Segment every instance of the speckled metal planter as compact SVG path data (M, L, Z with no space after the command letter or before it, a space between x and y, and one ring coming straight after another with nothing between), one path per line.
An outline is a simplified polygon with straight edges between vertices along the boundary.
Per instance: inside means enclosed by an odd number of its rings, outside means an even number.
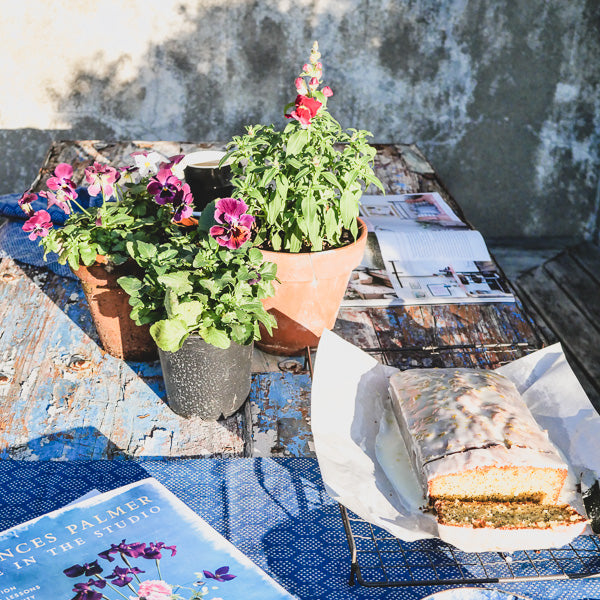
M206 343L200 336L192 335L186 339L181 349L175 352L170 352L159 349L159 354L167 395L167 404L175 413L186 418L197 417L207 420L214 420L232 415L240 408L246 399L250 390L253 343L244 346L232 343L228 349L221 349Z

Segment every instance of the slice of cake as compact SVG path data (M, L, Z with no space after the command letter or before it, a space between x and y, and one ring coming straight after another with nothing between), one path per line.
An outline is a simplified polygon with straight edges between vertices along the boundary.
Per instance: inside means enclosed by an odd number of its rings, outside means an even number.
M525 529L554 529L561 526L569 526L587 523L587 519L580 515L573 507L566 505L550 505L531 503L509 502L479 502L455 500L437 500L434 505L438 522L443 525L459 527L480 528L489 528L510 530Z
M459 500L498 502L530 502L549 505L556 504L569 469L545 433L536 422L511 380L491 371L457 368L453 369L416 369L400 372L391 377L389 387L392 405L416 473L420 477L426 494L432 504L437 500Z

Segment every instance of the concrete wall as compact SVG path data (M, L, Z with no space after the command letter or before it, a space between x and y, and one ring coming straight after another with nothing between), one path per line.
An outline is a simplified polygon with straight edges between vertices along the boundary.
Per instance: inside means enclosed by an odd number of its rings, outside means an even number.
M600 1L589 0L167 0L0 0L0 55L3 75L0 79L0 193L22 191L34 177L51 139L166 139L186 141L227 140L248 124L268 121L283 125L282 108L295 97L293 80L308 55L313 38L320 41L325 80L335 92L328 106L343 126L370 129L374 142L417 142L472 221L487 236L558 236L591 237L598 233L598 175L600 163Z

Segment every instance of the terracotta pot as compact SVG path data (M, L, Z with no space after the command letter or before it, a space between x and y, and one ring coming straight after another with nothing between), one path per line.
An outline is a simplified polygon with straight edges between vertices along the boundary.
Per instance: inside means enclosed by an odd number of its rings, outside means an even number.
M110 272L106 270L107 259L99 255L96 262L89 267L81 266L73 273L80 279L92 318L104 350L115 357L127 360L153 360L157 358L157 350L156 345L150 334L148 325L138 326L130 318L131 307L128 302L129 296L116 282L120 276L135 274L134 264L128 263L114 267Z
M257 347L269 353L281 355L298 355L307 347L316 347L323 330L333 328L341 302L344 297L351 271L361 263L367 240L367 229L363 220L359 219L359 237L355 242L340 248L319 252L293 253L262 251L265 260L277 263L277 278L279 282L275 282L276 293L273 297L263 300L263 305L277 320L278 326L270 336L261 325L261 340L256 342Z
M169 352L158 348L167 396L167 403L171 410L182 417L199 417L205 420L214 420L234 414L244 403L250 393L253 343L242 345L232 342L228 349L219 348L205 342L199 335L190 335L177 352Z

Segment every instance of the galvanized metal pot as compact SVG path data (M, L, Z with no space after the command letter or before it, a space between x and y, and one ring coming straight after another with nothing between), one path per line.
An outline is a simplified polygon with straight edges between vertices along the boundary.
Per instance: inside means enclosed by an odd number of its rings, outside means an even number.
M232 415L243 405L250 391L253 343L246 345L239 345L232 342L228 349L221 349L207 343L198 335L190 335L185 341L181 349L175 352L170 352L159 349L159 353L167 395L167 404L175 413L186 418L197 417L207 420L214 420Z

